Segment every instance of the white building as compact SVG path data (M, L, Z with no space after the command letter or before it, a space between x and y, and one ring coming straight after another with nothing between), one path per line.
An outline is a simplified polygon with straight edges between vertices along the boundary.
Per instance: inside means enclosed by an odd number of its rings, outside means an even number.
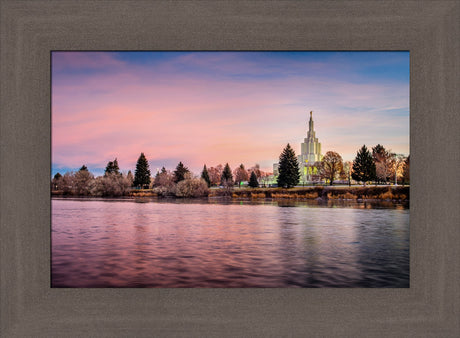
M321 144L316 136L314 129L314 123L312 117L312 111L310 111L309 127L308 129L307 136L301 144L301 151L298 157L299 166L301 177L301 181L305 182L312 181L314 177L317 173L317 169L314 164L322 160L321 148Z
M314 123L312 117L312 112L311 110L307 136L301 144L301 152L297 157L299 165L300 177L300 182L303 183L310 182L315 180L319 180L318 173L317 162L320 162L322 159L321 148L321 144L316 137L314 129ZM273 171L274 177L278 176L279 172L278 163L273 163Z

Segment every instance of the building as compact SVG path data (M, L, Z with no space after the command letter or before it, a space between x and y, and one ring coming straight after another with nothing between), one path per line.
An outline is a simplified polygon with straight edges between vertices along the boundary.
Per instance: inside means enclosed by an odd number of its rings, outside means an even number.
M307 136L301 144L301 152L297 157L299 165L300 177L300 182L305 183L315 181L319 181L318 162L322 161L321 147L321 143L319 143L314 130L314 123L312 117L312 112L311 110ZM273 163L273 171L274 177L278 176L279 170L278 163Z
M308 182L313 181L318 179L318 170L315 164L316 162L320 162L322 159L321 148L321 144L316 136L314 129L314 124L312 116L312 111L310 111L309 127L308 128L307 136L301 144L301 151L298 157L299 166L301 177L301 182Z

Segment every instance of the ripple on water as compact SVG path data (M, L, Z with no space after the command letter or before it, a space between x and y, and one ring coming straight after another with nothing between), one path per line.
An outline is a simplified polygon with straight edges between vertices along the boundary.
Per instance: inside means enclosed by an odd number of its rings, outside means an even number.
M53 200L52 229L52 287L409 287L409 210L391 207L376 209L369 208L313 206L292 203L283 209L276 204L255 205L190 203L146 203L91 201L83 203L73 200Z

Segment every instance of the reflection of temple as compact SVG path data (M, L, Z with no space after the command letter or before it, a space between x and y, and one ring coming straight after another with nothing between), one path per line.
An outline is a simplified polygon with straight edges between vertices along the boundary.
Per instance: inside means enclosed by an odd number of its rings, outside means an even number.
M314 124L312 117L312 112L310 112L309 129L306 137L301 145L301 151L299 156L298 154L298 159L301 176L301 181L305 182L310 181L319 180L317 167L314 163L322 161L321 148L321 143L318 142L318 138L315 137Z

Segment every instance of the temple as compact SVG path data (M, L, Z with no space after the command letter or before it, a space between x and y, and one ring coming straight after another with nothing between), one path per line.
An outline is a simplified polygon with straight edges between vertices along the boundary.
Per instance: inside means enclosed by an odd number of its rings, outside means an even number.
M308 128L307 136L301 144L301 149L300 153L297 157L299 165L300 177L300 183L307 183L316 181L320 181L318 169L322 158L321 149L321 145L316 137L314 129L314 124L312 116L312 111L310 111L309 127ZM275 178L279 173L278 163L273 163L273 172Z
M321 149L321 145L316 137L314 129L314 124L312 116L312 111L310 111L309 127L308 128L307 136L301 144L301 151L298 157L299 167L301 175L301 181L306 182L313 181L317 173L317 169L314 162L319 162L322 160Z

